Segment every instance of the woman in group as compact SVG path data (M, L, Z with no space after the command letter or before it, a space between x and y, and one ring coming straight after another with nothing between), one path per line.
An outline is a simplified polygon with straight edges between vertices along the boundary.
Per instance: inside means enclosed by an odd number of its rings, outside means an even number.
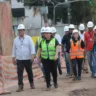
M40 45L38 51L38 56L37 57L39 61L41 58L41 61L44 67L45 75L47 89L45 90L49 91L51 87L50 80L50 74L52 74L54 85L55 88L58 88L57 79L57 66L58 52L58 48L59 44L57 40L53 37L52 36L52 29L50 27L46 27L46 32L45 30L44 35L45 39L40 42Z
M85 45L83 39L82 41L79 35L79 33L77 29L75 29L74 31L73 29L72 38L70 41L70 58L72 62L72 65L74 76L73 80L81 80L82 64L84 57L84 49ZM77 72L77 70L78 70L78 71Z

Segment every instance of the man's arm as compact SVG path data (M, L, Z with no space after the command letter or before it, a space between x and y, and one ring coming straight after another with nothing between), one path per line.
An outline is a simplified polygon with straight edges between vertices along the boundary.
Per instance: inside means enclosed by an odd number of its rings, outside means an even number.
M61 42L62 40L60 35L58 35L58 41L60 46L61 46Z
M58 54L59 50L58 52L59 46L58 44L56 47L56 53L54 58L55 62L58 58Z
M85 60L86 58L86 34L84 34L84 44L85 42L84 54Z
M66 42L65 37L66 36L63 36L62 40L61 44L62 42L62 52L64 52L64 46L65 48L64 44L65 46L65 40Z
M32 57L31 58L32 63L35 57L35 48L32 38L31 40L31 36L29 40L30 44L30 48Z
M40 59L41 53L41 48L38 48L37 54L36 57L37 58L40 63L41 61L41 57Z
M12 56L12 61L15 66L16 64L16 50L15 41L15 39L13 43Z

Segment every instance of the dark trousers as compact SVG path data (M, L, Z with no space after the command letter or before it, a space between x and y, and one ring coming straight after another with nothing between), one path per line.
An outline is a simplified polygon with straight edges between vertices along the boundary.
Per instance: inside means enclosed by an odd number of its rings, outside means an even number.
M82 68L83 58L77 58L70 60L72 61L72 65L74 76L81 76ZM78 70L78 71L77 72L77 70Z
M18 85L23 85L23 77L24 67L28 75L29 82L30 84L33 83L33 77L32 66L32 62L29 60L17 60L17 67L18 81Z
M57 61L46 59L42 59L42 63L44 67L45 75L47 87L50 86L50 74L52 74L54 84L57 84L57 62L56 64Z
M62 71L60 59L60 51L58 54L58 58L57 65L60 76L62 73Z

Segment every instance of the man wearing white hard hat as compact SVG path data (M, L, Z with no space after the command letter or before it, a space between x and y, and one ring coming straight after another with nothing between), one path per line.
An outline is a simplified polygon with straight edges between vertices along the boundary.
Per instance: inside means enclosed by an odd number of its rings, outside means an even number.
M26 35L25 34L25 26L23 24L19 24L18 26L18 30L19 36L14 39L13 47L12 56L12 60L14 65L17 65L17 69L18 81L18 86L19 86L17 90L17 92L23 91L23 85L24 87L23 80L23 74L24 68L25 68L27 72L30 85L30 86L33 90L35 88L34 83L32 69L32 63L34 60L35 52L35 48L32 40L30 36Z
M45 40L44 39L44 34L46 30L45 26L44 28L43 26L40 31L40 33L41 33L36 42L35 48L36 52L36 58L38 55L38 49L40 45L41 41ZM41 61L39 61L39 65L43 74L45 80L45 73L44 68Z
M69 32L63 36L62 43L62 50L64 50L64 45L66 45L66 56L68 59L68 61L70 65L70 75L71 77L73 73L72 70L72 65L70 61L69 51L70 49L69 50L70 46L69 48L70 44L70 40L72 36L72 33L75 27L73 24L70 24L69 27Z
M64 35L67 34L68 34L69 30L69 26L65 26L64 29Z
M86 31L84 35L85 43L86 47L85 45L86 54L87 52L87 57L89 65L91 72L91 76L94 77L94 73L93 68L94 68L92 64L92 54L91 53L93 46L94 41L93 43L94 39L93 41L94 34L94 30L93 29L94 25L92 21L89 21L87 24L87 26L88 30Z
M70 24L69 27L69 31L71 35L74 29L75 29L75 25L74 24Z
M64 54L63 52L65 59L66 65L66 69L67 73L66 76L69 76L70 74L70 68L69 59L66 52L66 40L65 42L63 41L64 46L63 44L62 46L62 50L64 50ZM68 34L69 32L69 26L65 26L64 29L64 36Z
M39 45L42 40L43 38L44 40L44 35L46 28L44 27L42 27L40 31L40 35L37 40L36 42L36 46L35 47L37 53L38 47Z
M56 88L58 88L57 79L57 62L56 64L58 57L58 48L59 44L57 40L52 36L52 29L50 27L46 27L46 29L44 33L45 39L42 41L41 41L38 51L38 57L37 57L39 61L41 58L42 63L44 67L46 82L46 87L47 87L46 91L49 91L51 89L50 78L50 74L52 74L54 86Z
M57 31L55 27L51 27L54 37L56 38L60 45L61 45L61 37L58 33L57 35Z
M79 34L81 39L84 41L84 38L85 28L84 24L80 24L79 27L80 34L79 32Z
M53 35L53 37L55 37L59 44L59 48L58 51L59 49L58 60L58 66L59 74L62 75L62 70L60 61L60 57L61 47L61 37L57 32L56 28L55 27L51 27Z
M84 24L80 24L79 26L79 30L80 32L79 31L80 38L84 41L85 28ZM83 72L88 73L88 62L87 64L88 61L86 57L86 52L85 55L83 63Z
M85 45L83 40L81 38L80 40L79 31L76 29L74 29L72 35L72 39L70 41L70 57L72 64L72 65L74 76L73 80L81 80L82 66L83 61L84 57L84 49Z

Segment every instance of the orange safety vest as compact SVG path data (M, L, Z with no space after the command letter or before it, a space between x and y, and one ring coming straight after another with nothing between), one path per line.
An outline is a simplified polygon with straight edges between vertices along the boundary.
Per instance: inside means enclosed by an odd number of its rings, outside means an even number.
M81 40L77 41L76 45L74 47L74 43L73 40L70 40L71 47L70 52L70 59L80 58L84 58L84 49L82 49L80 45L81 45Z

